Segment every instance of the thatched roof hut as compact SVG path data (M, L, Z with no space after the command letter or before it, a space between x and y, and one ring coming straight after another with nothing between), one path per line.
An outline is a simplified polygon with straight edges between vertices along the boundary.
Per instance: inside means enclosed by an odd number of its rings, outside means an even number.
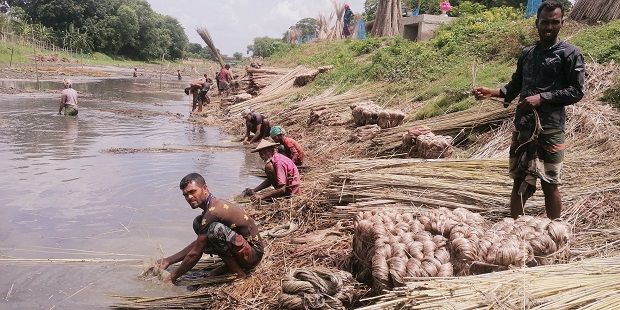
M577 0L573 8L570 13L570 18L576 21L590 23L605 22L609 22L620 18L620 1L598 0Z

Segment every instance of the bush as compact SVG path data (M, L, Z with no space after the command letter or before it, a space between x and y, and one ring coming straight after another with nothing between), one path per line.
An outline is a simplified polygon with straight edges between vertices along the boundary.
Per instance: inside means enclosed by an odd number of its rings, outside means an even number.
M500 7L491 9L477 14L466 14L452 23L441 27L437 32L435 37L430 41L433 46L447 56L473 56L483 60L506 60L518 57L523 47L534 43L536 37L532 27L533 21L524 19L523 13L515 8Z
M620 20L618 20L605 25L587 28L577 34L571 41L574 44L580 47L583 53L592 57L596 62L603 63L613 60L620 63ZM588 62L590 59L586 59Z

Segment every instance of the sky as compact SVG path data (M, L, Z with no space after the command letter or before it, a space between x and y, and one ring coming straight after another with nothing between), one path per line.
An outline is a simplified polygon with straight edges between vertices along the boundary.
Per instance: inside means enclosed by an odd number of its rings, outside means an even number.
M254 38L267 36L273 38L281 38L288 28L300 20L307 17L316 18L320 12L327 17L334 11L332 0L192 0L147 0L155 12L176 18L184 29L191 43L199 43L204 46L204 42L197 33L195 29L199 27L207 28L217 48L224 54L231 56L236 52L240 52L246 57L247 46L252 44ZM365 0L346 0L354 13L363 13L364 9L363 4ZM345 1L337 0L337 3L344 5Z

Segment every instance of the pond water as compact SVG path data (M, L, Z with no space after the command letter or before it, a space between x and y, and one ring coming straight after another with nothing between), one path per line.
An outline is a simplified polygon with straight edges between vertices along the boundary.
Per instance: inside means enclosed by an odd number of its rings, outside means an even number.
M211 191L218 197L229 198L261 182L257 177L248 175L248 171L259 167L260 159L217 129L189 121L189 100L182 90L187 82L166 80L160 88L159 80L105 79L86 83L73 83L80 94L80 108L78 117L57 116L60 87L60 82L40 82L1 81L1 86L22 89L48 89L45 95L3 95L0 100L0 258L7 259L0 262L0 309L92 309L105 308L119 301L111 295L136 296L166 296L187 293L186 288L163 285L138 279L142 266L142 261L157 257L162 249L165 255L173 254L196 238L190 223L201 210L190 210L178 187L179 180L189 172L198 172L204 176ZM86 262L45 262L27 259L84 259ZM96 259L118 260L114 262L91 262ZM174 148L176 152L165 152L161 148Z

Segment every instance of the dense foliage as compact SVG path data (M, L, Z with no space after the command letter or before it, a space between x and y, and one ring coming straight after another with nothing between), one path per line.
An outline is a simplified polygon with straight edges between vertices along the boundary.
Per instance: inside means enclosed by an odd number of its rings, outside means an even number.
M5 0L1 8L10 14L10 19L5 19L6 25L12 27L15 32L22 35L33 36L38 39L59 46L82 51L86 53L97 52L143 60L158 59L163 56L169 59L178 59L184 57L189 45L189 41L184 30L176 19L169 16L161 15L153 11L146 0L85 0L77 1L55 0Z

